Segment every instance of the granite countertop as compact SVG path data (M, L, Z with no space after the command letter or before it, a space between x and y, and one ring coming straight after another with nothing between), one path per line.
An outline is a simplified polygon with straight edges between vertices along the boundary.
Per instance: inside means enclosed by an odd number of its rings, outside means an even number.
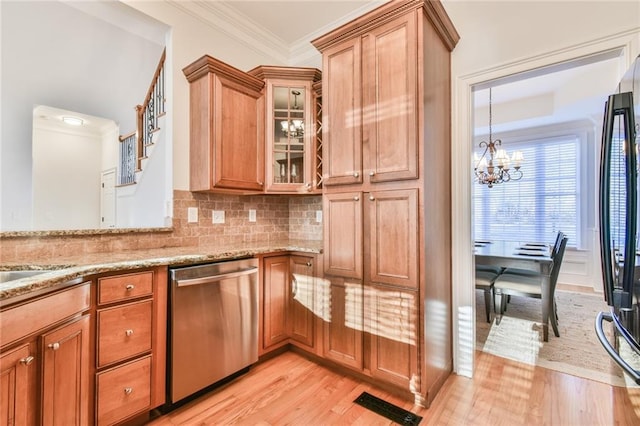
M244 243L236 247L174 247L139 250L130 250L113 253L102 253L82 254L74 257L45 259L33 264L17 264L3 263L0 267L0 271L19 270L47 270L48 272L20 279L0 283L0 305L8 305L17 298L21 300L33 293L37 294L70 281L100 273L159 266L176 266L210 262L242 257L249 257L257 255L283 251L322 253L322 241L308 241L286 240L288 241Z

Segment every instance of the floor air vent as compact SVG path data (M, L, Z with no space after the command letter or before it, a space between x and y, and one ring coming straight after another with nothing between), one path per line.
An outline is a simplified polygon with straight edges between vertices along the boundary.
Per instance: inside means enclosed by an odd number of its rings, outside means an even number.
M418 425L422 419L422 417L376 397L364 391L354 402L401 425Z

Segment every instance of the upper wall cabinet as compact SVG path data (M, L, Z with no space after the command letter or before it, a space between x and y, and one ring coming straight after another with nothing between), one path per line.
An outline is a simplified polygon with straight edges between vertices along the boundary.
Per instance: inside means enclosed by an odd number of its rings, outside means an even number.
M368 182L374 183L418 178L417 97L418 93L417 82L417 23L414 15L407 15L372 29L357 37L340 42L323 51L324 87L326 107L324 112L331 111L331 116L325 120L324 133L324 164L325 182L327 186Z
M190 85L190 191L227 192L262 192L264 187L264 112L263 81L207 55L182 69Z
M266 66L260 66L247 73L265 81L266 95L265 109L266 113L266 176L265 192L278 193L306 193L318 191L320 182L316 177L316 172L319 165L316 159L316 138L315 101L317 97L313 89L313 84L321 79L321 72L314 68L301 68Z

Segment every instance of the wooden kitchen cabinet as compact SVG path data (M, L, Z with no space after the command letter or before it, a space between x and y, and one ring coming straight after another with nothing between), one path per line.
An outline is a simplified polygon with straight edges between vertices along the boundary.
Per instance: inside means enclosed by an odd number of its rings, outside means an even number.
M347 278L326 276L323 278L329 282L328 296L325 301L324 314L323 356L338 363L361 371L363 367L363 287L361 281Z
M323 134L325 178L323 183L328 186L361 183L367 181L373 183L418 178L417 97L417 26L415 15L407 14L370 30L357 37L335 44L323 51L323 87L326 121Z
M90 336L89 315L91 282L69 283L70 287L53 293L8 306L0 311L0 343L1 397L0 424L18 425L51 424L89 424L90 385Z
M265 189L266 193L289 193L293 194L317 192L319 183L316 174L317 168L315 138L316 120L313 84L321 79L321 72L314 68L305 68L266 66L260 66L247 72L265 82L265 108L266 146Z
M264 110L263 81L212 57L205 55L183 69L190 87L190 190L196 192L230 192L251 193L262 192L264 188Z
M295 255L291 255L290 260L291 290L289 294L289 308L290 328L289 333L292 344L311 350L315 347L315 327L317 307L317 298L315 264L315 257L311 256Z
M363 192L350 192L330 193L323 195L325 264L324 274L357 279L364 279L364 264L368 267L367 276L370 281L416 288L418 283L418 260L416 256L418 245L418 189Z
M365 212L365 227L368 231L368 257L366 263L369 268L368 278L372 282L406 287L418 289L418 237L419 233L418 218L418 189L403 190L374 191L364 194Z
M263 261L263 337L262 346L263 350L269 348L273 349L287 343L289 337L288 326L288 315L290 284L289 281L290 274L289 261L289 255L280 255L282 256L265 257Z
M33 344L26 343L16 348L5 352L0 355L0 410L0 425L30 425L35 424L35 419L37 390L32 378L36 375L35 349Z
M318 336L316 331L321 321L318 316L321 310L319 294L316 283L317 281L315 264L316 256L311 254L295 253L264 257L262 263L262 314L261 318L262 332L261 355L269 352L290 343L309 352L316 353Z
M121 423L146 413L165 402L166 358L167 292L167 267L159 267L150 269L121 272L97 278L96 316L95 407L95 423L99 425L108 425Z
M450 122L450 53L458 42L459 36L440 2L421 0L392 0L311 42L323 55L322 95L323 105L323 144L324 274L331 283L330 318L325 320L324 355L412 395L421 404L427 407L452 369L451 237ZM357 322L350 313L364 310L362 324ZM354 304L359 293L365 295Z
M417 355L419 325L418 316L418 291L395 287L372 284L365 288L364 307L365 328L370 339L368 359L372 377L397 385L404 389L417 389L419 384L418 353Z
M90 340L90 315L84 315L78 319L43 335L41 339L42 377L42 424L49 425L57 424L62 425L83 425L89 423L89 394Z
M323 195L324 274L357 279L363 279L363 224L362 205L363 192L356 192L333 193Z

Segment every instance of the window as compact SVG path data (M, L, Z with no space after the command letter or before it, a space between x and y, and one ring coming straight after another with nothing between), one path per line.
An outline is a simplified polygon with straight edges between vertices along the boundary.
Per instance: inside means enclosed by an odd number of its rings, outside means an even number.
M523 175L521 180L498 184L491 188L477 183L473 184L474 220L474 239L479 240L503 240L553 243L559 230L569 237L568 246L580 247L581 241L580 182L583 171L580 165L580 138L575 135L525 141L502 145L509 153L517 149L523 152L525 161L522 167Z

